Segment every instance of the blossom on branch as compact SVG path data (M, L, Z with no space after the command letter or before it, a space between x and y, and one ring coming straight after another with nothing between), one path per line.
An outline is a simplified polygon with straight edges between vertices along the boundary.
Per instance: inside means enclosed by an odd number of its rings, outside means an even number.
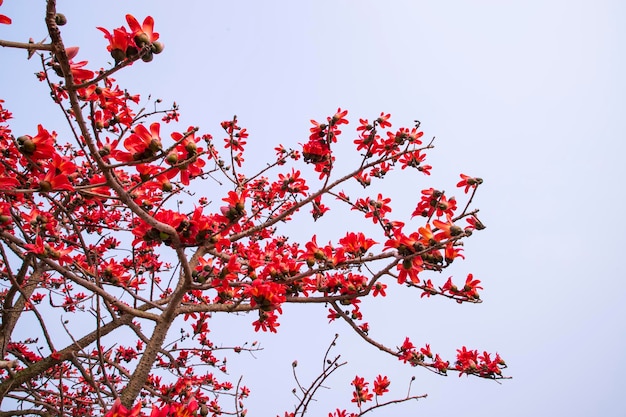
M114 58L109 68L90 69L88 61L75 61L79 47L65 47L60 34L64 18L54 10L56 2L47 2L48 45L2 41L32 54L37 47L43 63L36 76L52 97L64 127L59 135L36 122L37 133L14 135L9 126L12 115L0 104L0 273L3 283L0 299L2 307L0 393L18 405L4 414L59 412L61 416L102 415L109 417L178 417L231 415L244 417L250 390L231 378L229 365L240 353L260 350L257 342L238 341L228 346L212 332L214 316L232 314L233 323L241 318L257 332L278 333L283 314L291 314L305 304L324 304L329 322L343 321L362 340L410 367L421 367L440 375L450 373L502 380L506 364L498 354L461 347L452 361L434 350L435 346L407 335L399 347L377 340L371 305L400 291L414 291L414 301L425 303L436 296L454 303L478 304L483 283L469 272L461 285L441 274L452 262L464 259L463 244L484 226L472 204L482 179L461 174L461 199L423 183L433 168L425 163L433 142L424 144L419 124L392 127L390 113L360 119L351 138L352 155L346 155L341 142L349 111L341 108L312 123L297 150L277 144L268 161L259 161L254 145L262 146L235 115L215 126L223 135L220 139L195 127L179 128L179 105L163 106L161 99L143 98L112 77L137 60L149 61L164 48L150 15L141 22L126 14L126 25L111 30L99 27L108 45L100 51ZM329 406L329 416L358 416L384 406L420 398L413 394L391 398L391 380L383 374L370 380L355 375L345 401L355 412ZM286 416L302 416L315 393L344 362L330 356L328 347L320 374L309 384L297 382L299 402ZM381 187L382 180L405 183L412 216L402 219L393 187ZM13 330L24 313L34 315L37 324L25 333ZM12 21L0 14L0 24ZM52 331L61 323L64 332Z

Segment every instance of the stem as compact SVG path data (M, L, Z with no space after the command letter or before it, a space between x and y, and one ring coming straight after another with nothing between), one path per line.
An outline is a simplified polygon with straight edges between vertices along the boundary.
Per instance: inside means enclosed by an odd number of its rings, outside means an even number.
M0 383L0 406L7 393L11 391L13 387L22 385L36 377L43 374L54 366L72 358L78 351L86 347L97 340L98 337L104 336L121 326L131 323L134 318L132 315L126 314L108 323L100 328L98 333L95 330L82 338L71 344L53 356L51 355L35 363L16 373L10 378Z
M33 43L16 42L12 41L0 40L0 46L5 47L15 48L28 50L29 52L38 50L41 51L53 51L55 47L51 44Z

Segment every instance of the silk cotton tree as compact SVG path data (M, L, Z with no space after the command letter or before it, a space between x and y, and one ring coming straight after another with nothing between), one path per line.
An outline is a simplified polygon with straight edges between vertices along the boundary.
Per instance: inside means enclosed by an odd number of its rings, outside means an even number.
M40 43L0 40L2 47L23 49L40 63L36 78L48 88L68 133L59 134L41 124L32 132L12 132L10 124L12 115L0 100L0 301L0 381L1 415L83 415L136 416L245 415L249 388L226 374L226 363L215 355L218 348L238 352L259 349L254 343L228 347L209 339L208 324L215 315L238 313L241 324L260 332L278 332L283 305L322 304L329 312L319 320L344 321L366 343L406 364L442 375L455 373L502 380L505 363L498 355L460 347L455 358L446 358L411 339L386 341L373 339L359 305L385 297L388 286L397 285L424 298L445 297L456 303L480 303L481 281L470 275L457 281L438 274L462 255L462 242L484 227L471 203L483 180L461 174L462 200L427 186L417 197L411 219L393 218L391 198L376 192L368 194L371 183L427 177L432 169L425 161L434 141L425 139L418 123L393 129L389 113L362 120L346 139L347 111L340 109L322 121L313 121L305 143L275 146L275 157L257 172L246 164L248 133L236 116L222 122L215 137L197 127L180 128L178 106L146 111L129 87L117 85L114 75L132 65L135 72L154 59L163 59L164 46L150 16L140 20L127 14L125 25L113 29L101 28L112 62L108 68L96 69L80 58L79 48L64 44L61 28L68 20L56 10L56 1L48 0L44 11L49 40ZM369 382L357 374L346 402L328 407L329 416L359 416L371 410L422 397L414 394L389 398L390 378L381 374ZM302 241L279 234L298 216L326 217L352 215L356 228L331 242L319 242L314 233ZM328 350L323 371L312 382L300 384L299 404L284 413L288 416L304 415L318 388L344 364ZM352 141L359 162L351 167L334 151L337 141ZM59 328L60 317L82 317L83 332L69 327ZM25 321L37 324L24 339L16 329ZM199 181L213 184L204 196L193 185ZM19 24L2 14L1 24ZM355 182L363 186L363 193L353 192Z

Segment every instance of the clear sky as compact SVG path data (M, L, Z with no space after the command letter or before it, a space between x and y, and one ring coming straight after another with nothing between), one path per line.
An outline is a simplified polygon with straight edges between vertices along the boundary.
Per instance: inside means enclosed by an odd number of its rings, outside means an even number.
M105 42L96 25L111 29L124 24L124 14L153 15L166 50L150 64L139 63L117 76L136 92L180 103L184 128L190 123L219 136L219 122L237 114L261 163L277 143L295 147L308 137L309 119L322 119L340 107L348 109L352 124L344 130L347 142L360 118L374 118L382 111L391 113L395 126L408 125L418 118L427 136L436 136L436 149L428 154L434 175L406 182L399 175L380 184L393 199L394 211L411 213L418 191L431 186L452 191L461 172L485 179L476 201L487 228L466 241L466 260L451 271L457 277L472 271L484 284L483 304L461 306L438 299L419 299L418 292L398 291L389 299L364 309L375 336L393 347L408 336L451 358L460 346L499 352L507 361L512 380L499 384L474 378L441 377L402 365L349 335L341 336L336 352L350 362L328 385L313 415L320 415L337 401L349 402L348 385L356 373L372 380L379 372L392 376L392 393L403 396L410 376L416 375L412 393L429 393L428 400L396 406L378 414L440 416L622 416L626 344L624 271L621 261L624 240L626 75L626 3L619 1L528 0L524 1L230 1L119 1L93 2L58 0L58 9L69 17L63 34L67 44L81 46L81 57L96 66L106 66ZM213 340L258 338L266 349L240 367L232 360L232 375L242 372L254 395L248 403L251 416L280 414L292 404L291 360L298 359L303 378L316 374L324 349L334 334L349 331L343 324L328 326L324 308L286 309L278 335L254 335L247 317L234 317L215 324ZM0 96L16 117L12 129L32 132L39 121L59 131L63 122L32 73L38 71L36 60L26 61L24 51L1 50ZM6 0L0 11L13 19L13 26L0 26L0 39L22 40L44 38L43 1ZM338 221L344 234L352 220L327 217L307 230L292 230L305 239L316 232L323 242L337 237Z

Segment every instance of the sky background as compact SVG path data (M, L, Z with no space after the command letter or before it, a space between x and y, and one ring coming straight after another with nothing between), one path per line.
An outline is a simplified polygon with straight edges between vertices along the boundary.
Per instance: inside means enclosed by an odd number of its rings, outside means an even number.
M391 395L402 397L413 374L413 394L429 393L428 399L391 407L374 415L477 416L623 416L623 375L626 370L626 314L623 264L625 150L626 70L626 3L619 1L303 1L178 1L88 2L58 0L58 10L69 18L62 32L67 45L82 46L79 58L89 60L92 67L107 66L106 44L96 25L111 29L125 24L124 14L152 15L166 49L149 64L138 63L116 77L135 92L179 103L183 114L180 129L193 124L220 137L219 122L235 115L250 132L251 159L261 167L277 143L293 147L307 140L310 119L323 119L341 107L349 110L350 125L341 130L348 150L359 118L375 119L382 111L390 113L395 127L408 126L420 119L426 137L436 136L436 148L428 153L433 176L393 175L366 191L389 194L395 214L409 216L422 188L434 187L452 192L461 172L485 179L475 201L487 229L471 237L465 244L466 260L448 271L460 280L470 271L483 282L482 305L459 305L437 298L420 300L418 292L396 288L387 299L363 306L374 337L391 346L399 346L406 335L449 358L462 346L501 353L513 379L499 384L474 378L441 377L403 365L352 336L341 322L329 327L323 307L286 308L278 335L253 334L250 317L231 317L214 321L213 341L259 340L266 350L230 363L232 376L244 375L244 381L254 392L247 404L250 416L275 415L292 408L291 362L297 358L302 379L317 376L324 351L335 332L342 333L335 351L350 362L329 381L311 415L325 415L332 409L349 405L349 383L356 373L372 381L380 372L392 377ZM63 119L32 74L40 69L35 59L26 62L24 51L1 50L0 97L14 114L13 133L33 132L41 121L51 130L63 130ZM0 38L14 40L41 39L45 36L44 1L5 0L0 12L13 18L13 26L0 26ZM362 227L356 216L329 215L315 223L285 232L306 241L315 232L322 243Z

